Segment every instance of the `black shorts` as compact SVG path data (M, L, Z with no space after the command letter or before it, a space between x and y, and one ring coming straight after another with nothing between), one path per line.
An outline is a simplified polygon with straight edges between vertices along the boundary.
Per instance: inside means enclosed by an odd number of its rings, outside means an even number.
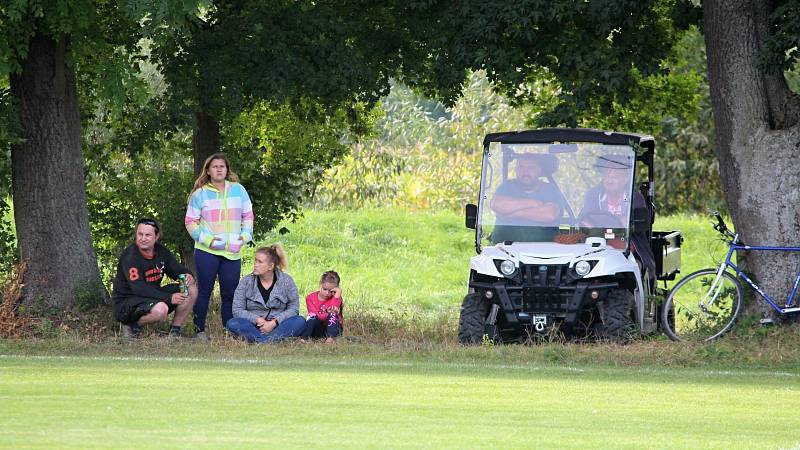
M155 305L160 302L167 304L170 313L174 312L178 305L171 304L171 295L180 292L180 285L172 283L159 288L167 296L167 300L159 300L151 298L137 297L129 297L114 299L114 318L118 321L127 324L134 324L142 317L148 314Z

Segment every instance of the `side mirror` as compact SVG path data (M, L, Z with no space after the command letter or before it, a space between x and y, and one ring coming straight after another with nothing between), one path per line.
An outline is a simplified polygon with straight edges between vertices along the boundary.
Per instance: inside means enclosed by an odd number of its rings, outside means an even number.
M472 229L476 229L477 220L478 214L478 209L477 205L471 204L467 204L465 208L465 223L467 228Z
M646 232L650 230L651 224L650 210L646 207L639 207L633 209L633 232Z

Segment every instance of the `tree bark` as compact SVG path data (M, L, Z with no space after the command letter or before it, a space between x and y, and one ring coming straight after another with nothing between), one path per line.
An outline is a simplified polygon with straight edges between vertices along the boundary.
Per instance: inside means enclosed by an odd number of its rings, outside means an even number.
M36 310L68 308L75 304L77 297L84 301L101 299L106 302L108 296L100 280L89 224L84 181L84 161L81 149L81 131L75 73L66 63L68 42L64 35L57 41L38 32L31 38L27 57L22 63L22 72L11 76L11 92L17 99L24 141L12 146L12 179L15 220L20 258L28 263L28 270L24 277L23 304Z
M218 120L203 110L196 112L196 127L193 134L193 146L194 168L195 177L199 175L206 159L211 155L220 151L220 129ZM181 256L184 264L196 274L193 248L192 250L181 251Z
M762 0L705 0L703 4L705 36L708 59L708 71L719 153L721 181L726 193L726 200L734 223L744 242L750 245L796 245L800 240L800 172L795 168L800 156L800 134L797 96L790 91L782 74L767 74L757 67L756 56L770 28L769 17L773 3ZM783 304L800 267L800 254L796 252L743 252L738 255L746 270L777 303ZM746 303L746 313L767 313L772 311L763 301Z
M216 118L203 111L198 111L196 114L197 125L194 131L193 138L194 170L196 177L201 172L204 161L207 157L215 153L219 152L220 144L220 131L219 124Z

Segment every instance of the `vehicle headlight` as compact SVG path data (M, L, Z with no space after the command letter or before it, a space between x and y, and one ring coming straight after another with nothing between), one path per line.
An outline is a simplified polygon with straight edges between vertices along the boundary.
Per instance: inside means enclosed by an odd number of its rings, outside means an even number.
M591 266L589 262L587 261L580 261L575 264L575 272L580 276L584 276L588 274L591 270Z
M508 276L512 275L515 271L516 269L515 265L512 261L508 260L505 260L500 263L500 270L503 275Z

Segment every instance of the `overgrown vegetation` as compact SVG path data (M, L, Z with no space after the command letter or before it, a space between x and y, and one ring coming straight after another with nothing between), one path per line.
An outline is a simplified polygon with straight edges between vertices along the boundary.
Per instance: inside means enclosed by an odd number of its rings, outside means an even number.
M389 95L380 103L385 115L376 125L375 137L354 145L341 164L328 169L309 205L316 207L396 206L410 209L443 209L460 210L465 203L477 201L483 138L489 132L512 131L540 126L544 116L555 107L562 88L546 71L537 72L521 85L514 100L495 93L498 87L490 83L485 72L472 72L463 87L463 94L451 107L426 99L401 83L395 83ZM637 81L626 102L612 102L611 109L587 108L578 116L578 126L651 134L656 138L656 206L661 214L704 212L708 207L725 211L719 178L702 36L696 29L689 29L677 44L671 57L663 63L672 70L668 74L636 75Z
M491 85L483 72L474 72L465 84L463 94L452 107L448 108L438 102L427 100L402 84L395 82L389 95L382 100L381 108L385 115L376 125L375 138L354 145L342 163L328 170L309 204L316 207L358 208L364 206L394 206L409 209L456 210L475 197L482 153L481 144L484 135L490 132L522 129L534 110L540 111L551 105L555 88L545 82L537 82L532 88L549 100L542 100L542 106L512 107L509 100L493 92Z
M119 253L131 242L132 226L138 217L147 216L157 218L162 226L162 242L187 261L194 245L184 226L187 198L195 178L193 160L191 127L178 123L163 123L171 115L165 100L163 76L152 65L142 64L142 74L138 84L129 89L127 102L119 108L105 108L105 102L98 102L96 110L87 114L84 140L87 169L87 193L92 233L104 282L112 277ZM349 109L325 110L319 102L304 100L292 105L256 102L223 123L219 131L223 139L221 150L231 159L232 168L248 191L254 205L256 237L272 229L279 220L296 218L303 201L310 197L324 170L337 163L348 150L351 139L370 128L372 113L359 105Z
M21 296L21 289L22 281L26 268L25 263L21 263L12 270L4 284L0 306L0 337L20 337L32 323L32 319L24 316L18 312L19 301Z

